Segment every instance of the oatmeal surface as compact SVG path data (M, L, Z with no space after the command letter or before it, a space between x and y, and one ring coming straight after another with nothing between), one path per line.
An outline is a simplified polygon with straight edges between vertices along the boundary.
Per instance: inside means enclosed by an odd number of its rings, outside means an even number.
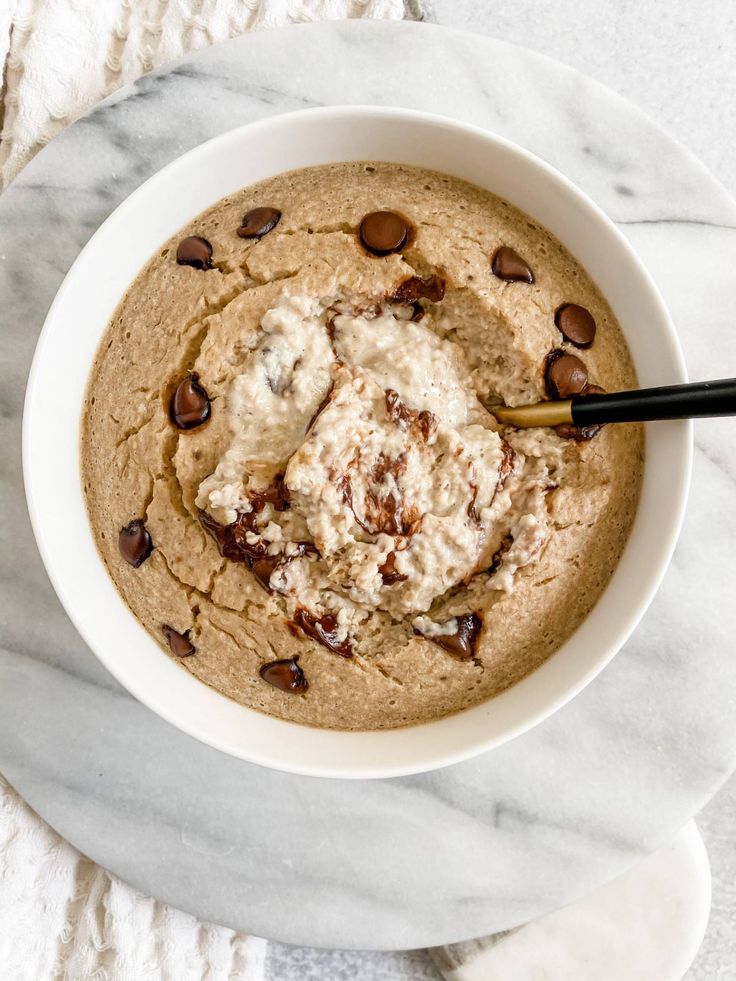
M224 199L194 220L152 258L125 295L102 341L90 380L82 425L82 469L91 523L109 572L132 611L185 670L244 705L296 721L325 727L374 729L426 721L483 701L519 680L549 657L579 625L609 581L630 530L640 489L644 437L639 426L609 426L597 431L501 428L489 410L495 402L516 405L585 391L586 384L613 391L637 384L629 352L611 310L581 266L546 230L504 201L459 180L413 167L375 162L322 166L279 175Z

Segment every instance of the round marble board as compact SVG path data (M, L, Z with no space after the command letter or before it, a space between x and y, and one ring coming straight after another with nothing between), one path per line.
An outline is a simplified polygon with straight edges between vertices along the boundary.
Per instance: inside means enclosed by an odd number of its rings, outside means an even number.
M48 584L31 535L22 494L19 443L23 389L37 335L63 275L101 221L143 180L184 151L229 128L283 110L330 103L386 103L428 109L482 125L535 151L578 183L621 225L657 280L680 331L692 378L736 374L736 338L728 302L736 296L736 206L696 160L618 96L558 63L496 41L420 24L352 21L255 34L202 52L121 92L57 137L22 173L0 201L0 276L3 320L2 499L0 701L0 769L37 811L78 848L135 886L205 919L293 943L366 948L418 947L501 930L559 907L627 868L695 814L736 766L735 546L733 423L727 420L699 425L693 489L682 538L664 585L639 630L605 672L567 707L528 734L478 759L431 774L387 781L345 782L295 777L246 764L201 745L157 718L119 687L77 637Z

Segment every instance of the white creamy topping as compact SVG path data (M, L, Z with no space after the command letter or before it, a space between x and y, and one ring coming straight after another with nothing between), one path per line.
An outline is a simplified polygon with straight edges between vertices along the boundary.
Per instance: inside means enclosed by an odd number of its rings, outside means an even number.
M438 594L477 571L485 557L490 562L488 546L499 516L495 497L504 450L498 433L477 425L456 430L439 420L427 438L410 423L397 423L387 408L386 392L360 369L339 368L332 398L287 466L285 481L290 490L292 507L305 517L310 536L329 567L328 578L356 604L368 609L383 608L399 617L413 611L426 610ZM380 570L393 548L395 572L407 578L386 587Z
M518 569L529 564L536 556L545 542L548 534L547 522L538 518L534 513L529 512L521 516L511 530L512 543L504 557L500 567L492 577L490 582L491 588L512 592L514 575Z
M223 524L235 521L238 511L251 511L246 490L266 486L301 443L311 420L328 390L334 355L325 327L324 308L318 301L304 297L285 297L280 303L265 314L261 323L263 336L245 364L243 372L234 379L228 397L227 409L233 434L233 441L213 474L202 482L196 502L198 507L207 509Z
M510 591L515 572L537 556L547 536L546 489L558 480L563 463L559 439L541 431L500 438L494 419L477 399L462 347L433 333L428 316L418 323L409 321L410 307L383 304L359 315L347 311L344 301L285 296L262 318L262 333L231 385L226 406L233 438L213 473L201 483L196 504L225 525L254 510L245 538L253 546L261 540L268 555L281 558L270 577L270 588L285 597L290 611L304 606L318 616L335 615L338 640L343 640L371 610L383 609L396 618L424 613L439 596L490 566L495 554L512 540L490 586ZM439 624L422 615L412 622L427 637L456 633L455 618ZM290 506L258 502L256 495L282 476Z
M377 317L369 322L362 316L339 315L335 320L335 346L339 357L351 366L359 366L383 389L395 390L413 409L430 411L443 419L445 423L456 427L474 419L488 419L488 414L482 409L473 390L467 384L468 370L462 349L456 344L443 340L422 324L397 319L391 309L384 306Z
M421 615L417 617L412 621L412 625L418 632L427 637L450 636L454 635L458 633L458 622L455 616L444 622L439 623L426 616Z

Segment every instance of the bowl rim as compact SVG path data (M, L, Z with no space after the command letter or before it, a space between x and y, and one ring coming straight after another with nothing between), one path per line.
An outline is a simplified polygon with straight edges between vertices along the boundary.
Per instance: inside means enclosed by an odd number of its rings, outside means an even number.
M656 309L677 375L672 382L687 381L685 361L672 320L652 276L620 229L590 197L560 171L527 149L487 129L446 116L406 108L368 105L335 105L279 113L230 129L190 149L158 170L120 202L85 244L68 270L50 306L36 344L24 399L22 435L22 467L27 506L39 553L53 587L72 623L97 659L141 703L181 731L214 748L248 762L299 775L349 779L388 778L430 771L469 759L494 748L535 727L571 700L599 674L626 642L645 613L666 572L680 532L688 496L693 456L693 426L689 419L677 422L678 476L675 486L669 488L670 529L647 578L647 585L607 643L585 671L549 702L493 736L468 738L464 747L426 757L420 755L412 764L404 761L353 764L293 761L260 745L236 748L224 738L213 735L201 722L185 718L145 682L130 680L120 662L109 656L85 613L84 604L66 584L63 563L50 547L45 530L47 518L40 504L39 463L33 446L34 434L44 414L40 394L48 348L55 329L56 320L77 275L110 227L125 219L143 197L175 171L242 138L244 130L253 138L298 120L359 120L397 119L460 132L498 146L531 164L577 199L632 262ZM297 731L327 734L346 743L364 737L385 741L398 733L415 732L494 704L495 697L455 714L413 726L363 732L319 729L270 716L234 702L184 671L194 684L237 706L240 711ZM118 596L120 609L134 616L118 591L97 548L85 506L85 521L100 567ZM507 691L511 691L551 662L571 639L536 669ZM79 452L72 469L81 489ZM97 345L108 325L105 321L97 336ZM602 595L584 621L592 615ZM626 548L635 534L633 527Z

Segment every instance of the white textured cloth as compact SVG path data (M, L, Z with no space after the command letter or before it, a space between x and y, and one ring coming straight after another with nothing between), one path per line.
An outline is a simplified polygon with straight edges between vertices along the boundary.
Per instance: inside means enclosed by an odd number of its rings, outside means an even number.
M5 83L0 114L2 129L0 140L0 188L6 185L36 151L64 127L118 87L190 51L257 29L315 20L365 17L403 19L405 0L0 0L0 64L5 64Z
M44 823L0 777L0 977L12 981L180 981L263 981L267 941L241 935L223 927L198 922L195 918L138 893L84 857Z

